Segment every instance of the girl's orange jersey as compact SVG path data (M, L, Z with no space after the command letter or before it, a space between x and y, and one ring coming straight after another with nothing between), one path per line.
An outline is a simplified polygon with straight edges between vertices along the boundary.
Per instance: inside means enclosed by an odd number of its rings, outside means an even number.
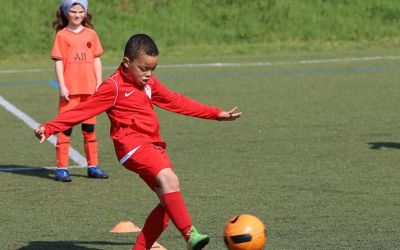
M97 84L94 68L94 58L101 56L103 53L103 49L98 36L95 30L84 27L82 31L78 33L75 33L66 28L63 29L57 32L51 54L51 58L55 60L62 60L64 65L64 81L71 95L88 94L90 95L95 93L96 85Z

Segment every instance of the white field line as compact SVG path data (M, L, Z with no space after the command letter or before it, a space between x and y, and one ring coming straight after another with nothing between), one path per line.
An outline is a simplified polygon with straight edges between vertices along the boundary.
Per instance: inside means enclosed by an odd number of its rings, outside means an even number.
M322 59L308 60L292 61L270 62L260 62L238 63L216 63L194 64L181 64L159 65L158 67L168 68L187 67L193 68L202 67L231 67L254 66L275 66L284 65L307 64L313 64L336 63L346 62L359 61L366 61L389 60L396 60L400 59L400 56L377 56L373 57L358 57L344 58Z
M23 112L19 109L6 100L0 95L0 105L2 106L8 111L14 115L31 128L34 129L36 128L41 125L38 123L25 113ZM70 147L69 157L80 167L86 167L86 158L84 157L77 151L74 148ZM48 138L48 141L54 145L55 147L56 143L56 136L52 136Z
M309 60L289 61L267 62L260 62L238 63L225 63L221 62L211 63L187 64L174 64L158 65L159 68L189 68L212 67L231 67L254 66L273 66L286 65L305 64L303 65L312 64L339 63L347 62L366 61L394 60L399 60L400 56L371 56L369 57L355 57L341 58L321 59ZM28 73L36 73L52 71L55 69L51 68L33 68L31 69L18 69L0 70L0 74ZM102 69L115 69L117 66L106 66Z

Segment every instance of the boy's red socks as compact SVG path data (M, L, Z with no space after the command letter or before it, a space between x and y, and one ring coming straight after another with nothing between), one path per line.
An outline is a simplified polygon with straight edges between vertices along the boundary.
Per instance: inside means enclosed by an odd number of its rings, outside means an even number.
M132 250L144 250L151 249L154 243L157 239L167 227L169 221L169 217L164 208L160 203L159 205L155 207L146 220L143 229L138 236L134 246L133 245Z
M178 192L164 193L162 197L164 203L164 207L168 214L170 218L178 229L187 241L189 237L187 233L190 229L192 225L192 222L185 203L182 196L180 191L176 191Z

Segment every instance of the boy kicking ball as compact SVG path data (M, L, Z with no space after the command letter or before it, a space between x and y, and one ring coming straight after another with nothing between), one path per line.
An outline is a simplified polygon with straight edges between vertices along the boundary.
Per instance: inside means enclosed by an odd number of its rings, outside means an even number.
M96 93L74 108L59 115L54 119L37 128L35 133L42 143L51 135L65 130L87 119L103 112L107 113L111 124L110 135L113 141L117 157L120 163L127 169L138 174L157 195L160 202L150 213L132 249L137 250L144 250L149 249L166 228L171 220L187 242L188 250L202 249L209 241L209 236L199 233L193 225L185 203L179 187L179 181L166 151L166 143L160 138L158 121L153 105L172 112L194 117L224 121L232 121L240 118L241 114L236 108L226 111L200 103L181 94L173 92L164 86L154 75L159 59L159 51L152 38L144 34L136 34L129 39L125 47L124 56L121 64L115 72L101 84Z

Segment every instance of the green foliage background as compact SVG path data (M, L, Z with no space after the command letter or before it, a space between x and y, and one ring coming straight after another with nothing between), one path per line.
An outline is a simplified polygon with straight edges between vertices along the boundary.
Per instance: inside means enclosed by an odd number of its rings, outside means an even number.
M217 48L218 53L233 54L255 54L268 50L329 50L349 46L353 48L361 47L382 46L397 47L400 37L400 1L386 0L224 0L217 1L207 0L92 0L89 5L95 27L109 56L120 55L125 42L130 35L140 32L148 33L156 40L163 52L172 56L189 53L213 54ZM24 55L28 57L48 55L53 40L54 32L50 27L60 0L1 0L0 5L0 60Z

